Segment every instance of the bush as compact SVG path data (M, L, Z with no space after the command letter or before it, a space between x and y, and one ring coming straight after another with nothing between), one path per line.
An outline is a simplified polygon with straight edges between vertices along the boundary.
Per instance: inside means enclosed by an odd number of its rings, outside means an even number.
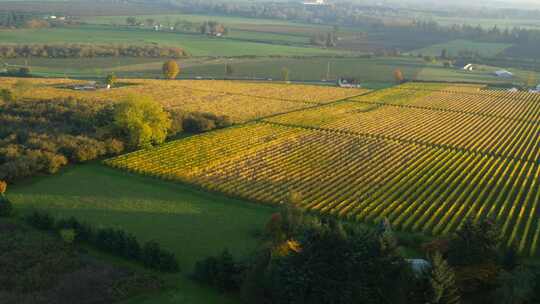
M227 116L220 116L210 113L203 113L195 112L189 114L184 118L183 123L183 130L193 133L199 133L209 131L218 128L224 128L232 125L231 119Z
M15 99L14 95L12 91L7 89L1 89L0 92L0 100L2 100L5 102L10 102L14 100Z
M43 212L35 211L26 217L26 221L32 226L37 229L42 230L51 230L55 229L55 220L50 214Z
M66 219L60 219L55 223L56 230L73 230L75 233L75 237L74 241L77 242L86 241L84 242L89 242L93 241L94 233L93 228L88 225L80 222L73 217Z
M74 229L63 229L59 231L60 235L64 241L65 242L69 244L73 244L76 238L76 233Z
M8 217L12 215L13 211L12 203L3 195L0 195L0 217Z
M149 268L153 268L161 271L168 272L175 272L179 271L179 266L175 256L171 253L163 250L157 242L153 241L149 241L143 246L141 255L141 259L144 265Z
M194 271L192 275L193 279L216 288L222 291L234 291L239 290L242 282L242 274L245 269L245 267L239 263L235 262L232 255L226 250L221 253L223 254L216 257L210 257L196 263Z

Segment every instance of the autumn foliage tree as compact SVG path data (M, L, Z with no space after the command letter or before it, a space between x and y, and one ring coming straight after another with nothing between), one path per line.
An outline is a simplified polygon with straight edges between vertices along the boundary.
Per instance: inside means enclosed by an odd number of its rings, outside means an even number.
M166 79L175 79L180 72L180 68L178 64L175 60L169 60L164 63L162 70L163 74Z
M394 73L394 76L396 83L400 84L401 83L404 81L404 77L402 71L399 69L395 69L393 75Z
M1 181L0 179L0 196L3 196L5 193L7 189L7 183L5 181Z
M6 217L11 215L12 213L12 207L11 202L6 198L5 193L7 189L7 183L3 181L0 180L0 217Z
M162 143L166 139L168 130L171 125L171 121L167 112L163 109L161 105L157 103L150 98L146 97L130 97L115 106L114 120L114 124L117 129L126 139L130 146L134 148L147 148L153 145Z

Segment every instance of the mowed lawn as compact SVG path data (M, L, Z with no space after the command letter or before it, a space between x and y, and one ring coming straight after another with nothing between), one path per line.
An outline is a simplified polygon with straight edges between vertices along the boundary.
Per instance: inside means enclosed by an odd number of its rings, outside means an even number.
M166 248L176 253L181 266L181 273L169 279L175 281L176 288L154 297L145 297L128 302L131 303L237 303L237 298L224 296L191 282L187 278L196 261L208 256L217 254L227 247L234 255L243 256L254 250L257 245L257 239L253 236L255 232L260 231L274 209L267 207L204 192L180 184L161 181L153 178L130 174L95 163L72 166L57 175L38 178L10 187L9 196L13 201L18 212L24 214L35 209L46 210L55 215L63 217L74 216L95 226L120 228L134 234L142 241L157 240Z

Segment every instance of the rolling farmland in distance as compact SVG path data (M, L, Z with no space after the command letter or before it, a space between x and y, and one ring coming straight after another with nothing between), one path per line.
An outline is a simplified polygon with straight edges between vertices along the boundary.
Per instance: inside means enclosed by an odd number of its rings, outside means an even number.
M109 90L85 91L74 90L70 86L87 83L82 81L63 79L30 79L4 78L0 84L0 88L10 89L17 93L20 98L46 100L62 98L73 98L94 102L107 103L121 100L130 96L143 95L150 97L161 104L167 109L179 109L185 112L206 112L221 115L226 115L236 122L243 122L281 113L307 108L366 93L367 89L345 89L334 87L307 85L289 85L282 83L273 83L193 80L169 81L138 79L120 80L119 87Z
M504 241L508 246L516 243L520 254L536 255L540 234L540 222L538 218L540 159L539 136L539 96L534 94L490 90L480 85L409 83L400 86L277 116L219 131L170 142L154 149L138 151L107 160L107 165L143 174L194 184L209 190L262 203L277 204L285 200L292 190L302 196L301 206L306 209L365 222L376 222L388 217L393 226L403 230L439 235L455 231L467 217L477 221L487 217L501 222Z

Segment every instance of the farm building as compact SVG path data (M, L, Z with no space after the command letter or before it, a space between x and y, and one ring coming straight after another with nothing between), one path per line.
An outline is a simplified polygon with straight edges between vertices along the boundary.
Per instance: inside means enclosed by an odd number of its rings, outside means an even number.
M459 60L458 60L452 64L456 68L468 71L473 71L474 67L475 66L471 63Z
M359 88L361 87L360 83L357 79L353 78L338 77L337 84L339 87L346 88Z
M495 72L494 71L495 76L502 78L512 78L514 74L506 70L500 70Z

